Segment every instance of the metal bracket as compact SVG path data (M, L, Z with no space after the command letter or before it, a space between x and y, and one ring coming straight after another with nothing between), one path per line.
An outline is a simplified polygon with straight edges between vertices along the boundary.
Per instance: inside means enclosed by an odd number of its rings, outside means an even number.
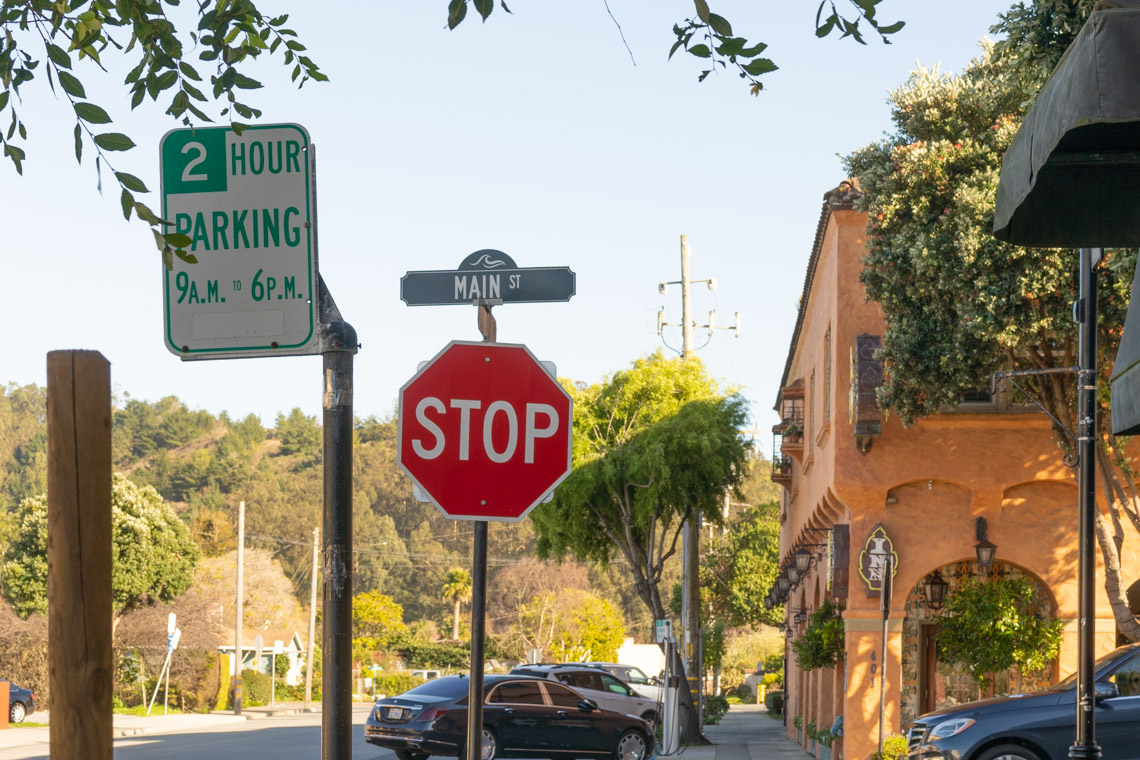
M1035 376L1051 374L1080 373L1079 367L1059 367L1059 368L998 372L993 374L991 380L991 396L995 393L999 381L1004 380L1015 387L1047 416L1051 419L1057 429L1063 432L1075 445L1079 443L1080 439L1054 416L1048 409L1023 387L1012 378L1018 377ZM1079 454L1075 451L1064 453L1062 460L1065 465L1070 468L1076 468L1080 462Z

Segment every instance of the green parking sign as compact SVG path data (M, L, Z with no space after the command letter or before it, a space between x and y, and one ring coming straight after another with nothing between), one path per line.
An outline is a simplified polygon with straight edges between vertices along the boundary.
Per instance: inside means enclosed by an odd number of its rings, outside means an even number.
M166 230L186 235L191 241L185 250L198 262L190 264L175 257L173 269L163 269L164 334L167 348L185 360L316 353L318 317L316 291L318 276L313 222L315 216L309 134L303 127L293 124L249 126L239 135L227 126L172 130L160 143L163 219L171 224Z

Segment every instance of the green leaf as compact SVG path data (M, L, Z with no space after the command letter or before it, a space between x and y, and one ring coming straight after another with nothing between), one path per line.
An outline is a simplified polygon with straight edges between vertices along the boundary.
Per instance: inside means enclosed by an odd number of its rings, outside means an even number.
M198 73L189 63L183 61L179 63L179 69L184 76L194 81L201 81L201 77Z
M86 98L84 87L78 78L66 71L58 70L58 78L60 83L66 93L74 98Z
M774 62L769 59L763 58L759 58L746 65L741 68L750 75L755 77L767 73L778 70L778 66Z
M178 258L187 263L194 264L198 263L196 256L181 249L176 249L174 252Z
M732 36L732 28L730 23L724 17L710 13L709 15L708 22L713 31L723 36Z
M11 93L7 90L2 91L4 92L0 92L0 112L7 106L9 99Z
M462 22L466 15L467 8L466 4L467 0L451 0L448 11L448 23L449 29L454 29Z
M828 36L834 28L835 24L837 20L837 16L833 14L823 25L817 26L816 33L817 37L822 38Z
M177 71L172 69L167 71L157 78L156 83L156 91L160 92L169 88L177 82L178 78Z
M130 138L123 134L119 133L105 133L94 136L94 143L101 148L108 151L125 151L132 148L136 145Z
M123 186L136 192L145 193L149 192L148 188L140 179L135 176L125 172L116 172L116 177Z
M78 102L74 104L74 109L79 119L94 124L103 124L110 123L111 119L107 113L101 107L89 102Z
M179 248L184 248L188 247L192 244L192 240L187 234L172 232L165 235L166 242L170 245Z
M259 82L249 77L243 75L239 73L235 73L234 81L234 85L240 89L260 89L263 85Z
M47 47L48 55L52 62L61 68L70 69L72 64L68 53L61 48L54 44L48 42Z
M81 164L82 158L82 134L81 125L77 123L74 130L75 146L75 154L77 159L77 163Z
M140 202L134 202L134 208L139 217L145 221L153 225L160 225L164 222L156 215L144 204Z
M484 22L490 16L494 9L494 0L474 0L474 6Z
M131 216L131 212L133 208L134 200L130 192L124 188L121 195L121 206L125 220L129 221Z
M759 43L755 45L744 49L739 53L744 57L753 58L763 52L769 46L765 43Z
M889 25L878 27L878 31L882 34L887 35L896 33L905 27L905 21L899 21Z
M693 55L700 58L709 58L711 55L711 49L706 45L700 44L688 49L688 52Z
M698 18L703 22L709 25L710 21L710 13L706 0L694 0Z

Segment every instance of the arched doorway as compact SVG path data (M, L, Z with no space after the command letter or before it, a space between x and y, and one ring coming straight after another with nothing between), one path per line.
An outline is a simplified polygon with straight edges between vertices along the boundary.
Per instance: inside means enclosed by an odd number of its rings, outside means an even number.
M904 728L918 716L942 707L972 701L990 696L1034 691L1051 684L1055 676L1055 662L1041 671L1020 673L1017 668L991 674L989 686L983 690L972 677L959 666L953 666L939 661L937 642L937 613L927 606L921 594L925 575L907 594L902 635L902 664L901 717ZM1035 612L1053 616L1056 611L1054 599L1048 588L1032 574L1018 567L998 562L992 572L1005 577L1028 577L1036 583ZM963 578L980 573L976 561L970 559L937 568L950 586L946 594L951 594Z

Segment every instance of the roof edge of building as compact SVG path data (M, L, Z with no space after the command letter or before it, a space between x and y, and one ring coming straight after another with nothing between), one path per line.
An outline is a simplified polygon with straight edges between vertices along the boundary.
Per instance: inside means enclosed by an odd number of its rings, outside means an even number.
M853 209L856 201L865 194L858 187L858 180L848 179L824 194L821 211L808 263L796 321L791 338L784 368L774 407L778 413L783 389L787 387L791 364L795 354L806 311L812 285L828 223L834 211Z

